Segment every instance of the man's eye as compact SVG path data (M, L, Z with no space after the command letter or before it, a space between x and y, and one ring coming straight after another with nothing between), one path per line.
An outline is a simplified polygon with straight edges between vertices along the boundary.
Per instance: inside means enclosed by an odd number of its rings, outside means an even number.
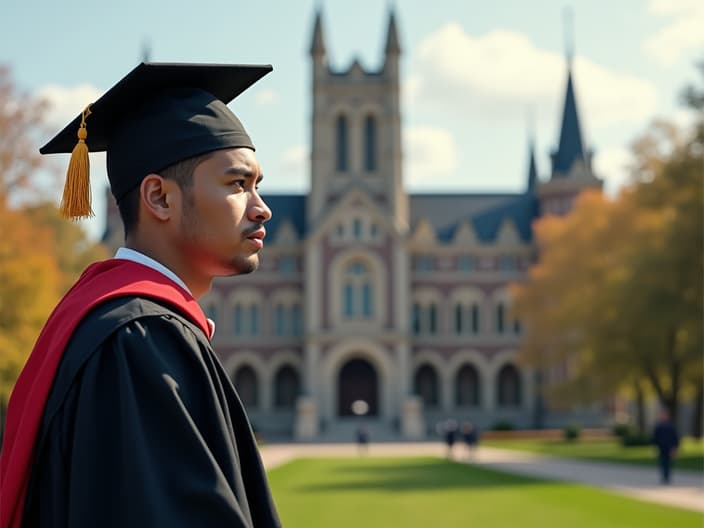
M245 186L245 180L243 179L239 179L237 180L233 180L230 185L234 187L241 188L243 189Z

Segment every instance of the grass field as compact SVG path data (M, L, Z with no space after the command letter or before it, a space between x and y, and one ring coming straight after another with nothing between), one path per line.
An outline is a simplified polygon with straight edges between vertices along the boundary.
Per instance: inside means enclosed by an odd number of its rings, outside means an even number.
M580 485L553 482L505 474L434 458L390 458L360 457L333 459L298 459L272 470L269 475L271 487L284 525L288 528L396 528L421 528L475 526L491 528L515 527L528 528L549 528L555 526L568 526L572 528L619 528L702 527L703 514L633 500Z
M568 442L561 440L488 440L481 445L501 448L522 450L557 456L587 459L656 467L655 449L653 446L623 447L617 441L605 440ZM677 457L675 461L675 469L683 469L704 472L704 442L686 438L682 443Z

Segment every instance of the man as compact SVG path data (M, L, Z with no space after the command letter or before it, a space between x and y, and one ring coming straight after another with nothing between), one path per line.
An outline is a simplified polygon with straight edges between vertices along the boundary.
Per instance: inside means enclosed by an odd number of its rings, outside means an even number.
M661 475L661 482L664 484L670 484L671 462L672 458L676 455L679 444L679 436L674 425L672 424L669 413L667 409L662 409L660 413L659 419L655 427L653 435L653 441L658 451L658 463Z
M71 152L76 136L62 208L70 217L89 214L87 150L106 150L109 181L124 223L126 242L113 259L89 267L52 313L16 385L8 408L7 431L0 459L0 527L194 527L261 527L280 526L245 410L211 346L212 328L195 300L209 289L213 277L254 272L271 213L256 189L262 177L251 140L226 103L270 71L271 67L141 64L41 149L42 153Z

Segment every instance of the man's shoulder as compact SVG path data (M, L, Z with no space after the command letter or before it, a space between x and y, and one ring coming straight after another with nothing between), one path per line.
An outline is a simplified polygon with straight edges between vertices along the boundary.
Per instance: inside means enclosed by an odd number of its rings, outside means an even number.
M199 340L206 340L196 325L174 308L162 301L140 296L123 296L99 304L86 315L77 326L65 350L62 362L75 365L74 370L96 351L101 348L108 339L122 332L129 332L134 324L148 325L153 328L164 328L168 326L175 326L178 332L193 334Z

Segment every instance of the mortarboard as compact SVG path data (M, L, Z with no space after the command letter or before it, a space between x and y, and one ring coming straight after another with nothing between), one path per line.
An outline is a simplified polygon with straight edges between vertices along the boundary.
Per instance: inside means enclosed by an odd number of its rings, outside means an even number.
M72 152L61 207L62 215L72 218L91 217L88 151L106 151L108 176L112 193L118 201L148 174L157 172L177 162L218 149L238 147L254 147L242 124L225 105L273 69L270 65L230 65L208 64L141 63L91 105L39 150L43 154Z

